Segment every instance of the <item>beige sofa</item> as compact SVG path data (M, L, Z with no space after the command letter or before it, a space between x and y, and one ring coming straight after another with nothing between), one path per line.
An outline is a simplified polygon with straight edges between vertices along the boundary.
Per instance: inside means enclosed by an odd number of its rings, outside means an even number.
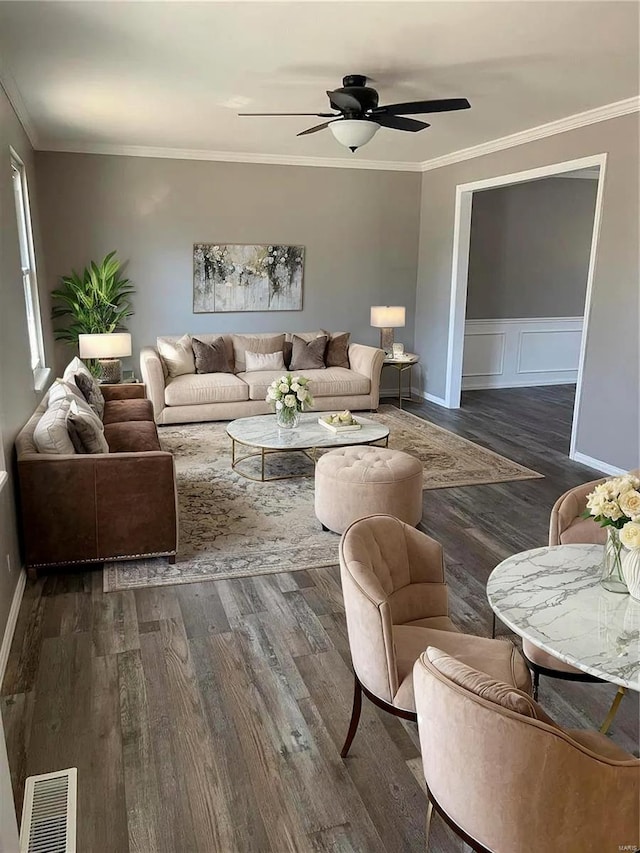
M269 413L271 409L265 399L270 382L289 371L278 370L245 372L236 370L239 338L272 339L279 336L270 333L262 335L202 334L193 335L207 344L220 337L224 339L229 364L234 373L190 373L170 378L156 347L146 347L141 350L140 359L141 374L148 398L152 401L156 423L165 424L229 419ZM310 389L314 399L314 410L322 411L351 410L374 410L378 408L380 383L384 352L378 348L352 343L348 347L349 369L341 367L297 371L311 380ZM176 342L182 336L168 336L157 340ZM299 333L308 340L317 333ZM289 342L292 337L290 333L284 336Z

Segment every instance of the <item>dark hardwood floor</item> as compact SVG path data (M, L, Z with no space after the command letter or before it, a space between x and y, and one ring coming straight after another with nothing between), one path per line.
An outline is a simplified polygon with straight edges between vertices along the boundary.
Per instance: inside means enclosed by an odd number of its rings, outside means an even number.
M27 586L2 691L2 711L18 809L26 776L71 766L79 768L78 850L84 853L236 853L423 851L425 809L416 729L366 704L360 727L346 762L338 757L351 712L352 680L338 569L331 569L104 594L101 571L53 574ZM464 393L462 410L450 412L430 404L407 404L406 409L543 473L544 479L424 492L424 529L446 546L452 618L465 630L489 636L492 616L483 591L489 572L507 554L546 543L550 507L563 490L599 475L567 459L574 389L565 387ZM543 679L539 699L560 723L576 726L599 726L616 689L609 685L574 684ZM638 697L626 696L611 733L629 751L638 748ZM438 818L434 816L431 853L454 853L463 847Z

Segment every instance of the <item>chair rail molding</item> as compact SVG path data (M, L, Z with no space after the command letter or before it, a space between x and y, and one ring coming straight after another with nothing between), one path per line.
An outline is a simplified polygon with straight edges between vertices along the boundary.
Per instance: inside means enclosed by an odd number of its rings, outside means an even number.
M583 317L554 317L550 318L532 318L467 320L465 324L462 386L464 390L521 387L560 384L571 384L577 382L583 326Z

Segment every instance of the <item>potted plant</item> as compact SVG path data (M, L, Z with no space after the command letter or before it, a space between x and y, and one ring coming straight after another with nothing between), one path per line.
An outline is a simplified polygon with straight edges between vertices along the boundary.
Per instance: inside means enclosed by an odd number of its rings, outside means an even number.
M135 291L129 279L122 277L120 261L116 259L114 251L106 255L99 265L92 261L84 270L82 276L74 271L61 279L62 286L51 293L55 304L52 310L53 321L63 321L54 331L55 338L74 346L78 346L78 335L83 334L104 334L124 329L124 321L133 314L129 297ZM97 365L91 365L92 372L96 370Z

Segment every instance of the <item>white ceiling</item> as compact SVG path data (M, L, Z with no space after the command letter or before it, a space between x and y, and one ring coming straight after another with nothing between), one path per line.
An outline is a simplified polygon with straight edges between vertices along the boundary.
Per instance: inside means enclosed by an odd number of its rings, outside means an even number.
M0 73L11 98L36 140L37 147L73 150L108 150L108 146L137 146L294 157L344 158L349 155L327 131L297 139L296 133L322 120L311 118L239 118L237 111L327 111L326 89L339 87L344 73L363 73L373 79L382 103L437 97L468 97L472 110L426 117L433 127L414 135L383 129L355 158L416 163L638 95L638 3L628 2L231 2L37 2L0 2Z

